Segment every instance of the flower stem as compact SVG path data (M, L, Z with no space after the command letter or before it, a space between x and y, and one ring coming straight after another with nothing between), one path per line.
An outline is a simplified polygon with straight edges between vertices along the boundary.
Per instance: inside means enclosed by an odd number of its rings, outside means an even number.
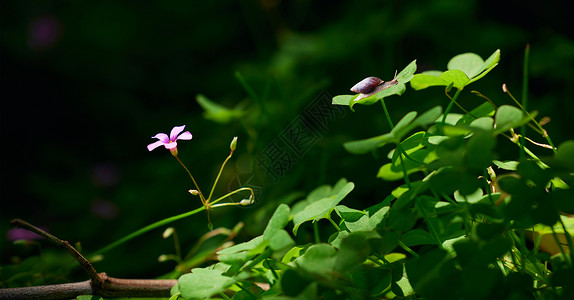
M442 124L444 128L444 124L445 126L447 116L452 108L453 104L455 104L457 99L459 96L462 90L458 88L455 94L452 98L449 97L451 101L449 103L443 115Z
M394 127L393 123L390 117L390 115L388 111L385 103L384 100L381 100L381 102L385 115L386 118L389 124L391 131Z
M149 225L134 232L102 248L91 254L91 257L108 251L126 242L147 232L157 228L173 222L193 215L207 208L204 206L196 209L185 213L164 219Z
M186 171L192 180L196 188L199 193L200 199L201 200L203 205L206 206L207 204L207 203L197 183L189 170L185 165L179 158L177 155L173 155L177 160L183 167Z
M206 200L206 204L209 205L210 200L213 194L215 188L217 184L221 174L225 166L228 161L232 156L234 151L232 150L229 155L225 160L222 165L216 178L213 185L209 195L207 199Z
M252 189L252 188L247 187L243 187L226 194L227 195L222 196L215 200L210 203L210 206L232 195L241 191L248 190L251 192L252 198L254 198L254 192Z

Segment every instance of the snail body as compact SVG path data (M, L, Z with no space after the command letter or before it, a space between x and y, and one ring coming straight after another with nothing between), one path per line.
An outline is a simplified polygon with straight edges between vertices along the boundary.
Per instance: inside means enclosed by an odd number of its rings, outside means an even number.
M353 92L360 94L355 100L356 101L373 95L382 91L398 84L398 77L396 77L397 74L395 73L395 77L390 81L385 82L377 77L371 76L364 79L359 82L353 86L350 90Z
M384 82L384 81L376 77L372 76L364 79L359 82L353 86L350 90L356 93L366 94L372 92L376 87Z

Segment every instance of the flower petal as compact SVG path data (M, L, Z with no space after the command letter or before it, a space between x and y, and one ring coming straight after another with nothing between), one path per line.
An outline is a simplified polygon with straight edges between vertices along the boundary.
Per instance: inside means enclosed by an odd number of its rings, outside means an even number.
M147 147L149 151L151 151L160 146L161 146L166 144L161 141L158 141L148 145Z
M177 140L191 140L192 138L192 134L188 131L186 131L182 133L177 137Z
M168 134L163 133L159 133L154 136L151 138L156 138L160 140L161 142L165 143L169 143L170 141L168 136L166 135Z
M172 142L164 144L164 147L167 149L173 149L177 147L177 142Z
M185 126L186 125L181 125L183 126L177 126L172 129L170 133L170 141L172 141L172 142L176 140L178 135L184 130Z

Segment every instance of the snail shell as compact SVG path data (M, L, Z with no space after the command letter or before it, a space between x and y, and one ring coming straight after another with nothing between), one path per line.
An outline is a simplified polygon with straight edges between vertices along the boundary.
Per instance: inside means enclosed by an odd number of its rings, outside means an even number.
M384 81L376 77L372 76L364 79L358 83L353 86L350 90L353 92L362 94L366 94L372 92L376 87L384 82Z

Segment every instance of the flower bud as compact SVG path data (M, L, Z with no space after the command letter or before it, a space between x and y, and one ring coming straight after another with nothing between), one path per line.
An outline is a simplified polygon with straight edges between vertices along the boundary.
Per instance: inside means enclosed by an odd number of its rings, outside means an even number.
M173 234L175 229L172 227L170 227L168 228L164 231L162 235L164 239L165 239L172 235Z
M239 202L239 205L243 206L247 206L253 204L254 202L254 198L253 200L251 194L248 199L244 199Z
M190 189L188 192L193 195L196 196L194 195L199 195L199 191L197 190Z
M233 152L236 148L237 141L238 137L234 137L230 145L231 152L232 150Z

